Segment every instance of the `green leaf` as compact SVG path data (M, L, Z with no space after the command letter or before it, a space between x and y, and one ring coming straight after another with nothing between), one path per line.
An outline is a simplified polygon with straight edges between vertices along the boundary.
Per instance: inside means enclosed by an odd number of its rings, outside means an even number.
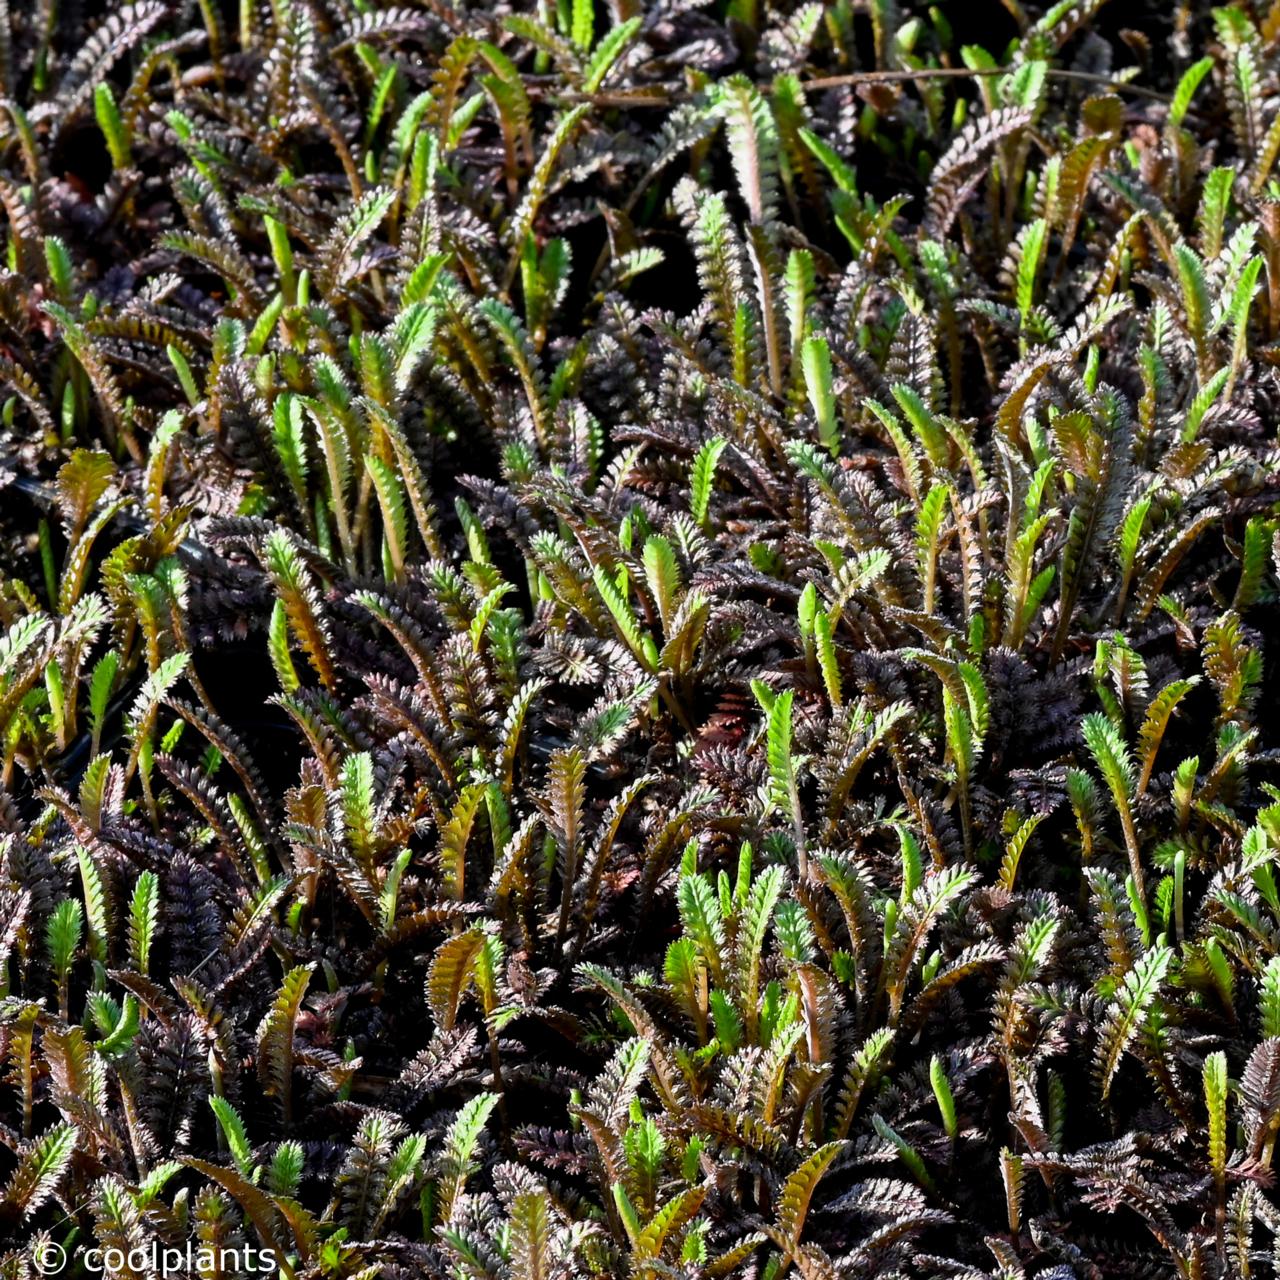
M583 89L588 93L597 93L622 53L635 37L641 28L643 19L637 15L610 30L601 40L584 67Z
M891 1144L898 1156L913 1178L920 1186L927 1190L933 1190L933 1183L923 1159L913 1145L904 1138L878 1114L872 1116L872 1126L878 1136Z
M553 173L562 151L592 109L590 105L584 103L576 106L560 117L542 151L534 171L527 180L524 188L525 194L511 221L506 240L519 253L537 217L539 209L549 190Z
M1196 439L1201 424L1205 415L1212 406L1225 385L1230 375L1230 367L1224 367L1211 376L1194 398L1188 410L1180 438L1184 444L1190 443Z
M955 1103L945 1065L940 1055L934 1054L931 1060L930 1069L930 1081L943 1123L943 1127L949 1139L954 1142L958 1131L958 1121Z
M1159 941L1153 948L1145 953L1128 973L1099 1035L1095 1058L1095 1065L1104 1102L1109 1098L1111 1085L1123 1054L1146 1021L1174 956L1171 949Z
M94 666L90 680L89 693L89 720L95 755L104 724L108 705L119 667L120 657L118 651L113 649L104 654Z
M376 829L373 761L369 752L359 752L350 756L343 762L340 779L342 814L347 837L357 861L368 873L372 873L372 858Z
M104 138L114 168L118 171L127 169L131 162L131 148L129 132L123 121L110 84L104 80L96 85L94 91L94 111L96 120Z
M571 0L570 37L575 45L581 50L588 50L594 42L595 13L593 0Z
M1211 1170L1215 1179L1221 1182L1225 1175L1227 1156L1227 1061L1224 1051L1215 1051L1205 1059L1202 1072L1205 1102L1208 1115L1208 1147Z
M320 595L313 577L291 535L281 528L275 528L266 536L263 546L265 565L277 591L291 631L297 637L313 668L326 688L333 689L337 681L337 670L330 651L327 623L322 610Z
M839 451L839 438L836 418L831 359L827 340L819 335L805 340L802 350L802 362L808 396L817 422L820 442L835 456Z
M70 254L63 240L56 236L47 236L44 241L45 258L51 286L56 297L65 302L70 302L74 284L74 272Z
M439 1026L446 1031L453 1027L461 1000L474 979L477 965L484 943L484 932L476 927L448 939L437 949L430 966L427 981L427 999L432 1013Z
M681 876L677 886L677 901L684 932L697 946L705 960L713 980L718 986L724 983L724 969L723 964L725 937L719 904L705 875L694 873Z
M473 1158L477 1142L491 1114L498 1102L498 1096L491 1093L479 1093L461 1108L444 1137L441 1162L440 1218L447 1221L454 1204L464 1189L467 1179L474 1170Z
M1044 819L1044 814L1035 814L1021 823L1008 842L998 878L1000 886L1006 890L1012 892L1022 854L1032 834Z
M1101 713L1090 713L1081 724L1085 741L1109 789L1122 824L1131 872L1140 898L1145 899L1144 882L1140 854L1131 808L1136 786L1134 768L1127 744L1113 721Z
M397 197L395 189L370 189L335 222L329 235L318 251L319 269L318 278L324 291L342 288L352 280L360 268L359 250L379 228Z
M709 1002L715 1027L716 1037L723 1053L730 1056L737 1051L743 1040L743 1026L742 1019L724 992L716 990L711 992Z
M1037 277L1046 252L1048 241L1048 223L1041 217L1029 224L1020 237L1018 266L1015 289L1015 300L1024 328L1032 311Z
M820 609L815 613L814 622L815 644L825 687L834 709L839 710L842 706L841 676L834 643L832 618L827 611Z
M553 1241L556 1237L556 1229L550 1210L549 1197L545 1191L539 1189L519 1193L512 1199L509 1212L511 1269L510 1273L512 1280L543 1280L554 1274Z
M837 151L810 129L802 127L799 131L800 139L827 170L841 192L853 198L857 195L856 173L846 164Z
M78 899L66 898L60 901L46 923L45 945L51 968L59 982L64 981L69 973L83 936L83 909Z
M760 680L751 680L752 688L768 716L766 742L769 771L769 801L771 806L779 808L791 818L800 847L804 846L804 833L795 767L791 752L793 692L790 688L775 696Z
M602 566L596 565L593 571L593 582L631 651L649 671L655 670L657 665L652 639L642 629L629 601Z
M671 625L682 591L681 574L670 539L660 535L651 535L645 541L642 557L646 578L646 585L658 608L663 626L664 635L669 635Z
M728 443L726 439L716 436L704 442L698 451L691 466L690 477L691 494L690 510L694 520L699 526L706 527L713 482L719 457Z
M1203 352L1211 309L1209 286L1204 262L1189 245L1181 241L1173 249L1188 328L1199 352Z
M17 1166L0 1198L0 1203L16 1211L22 1221L28 1221L42 1205L54 1195L74 1155L78 1131L72 1123L62 1122L47 1131L20 1153Z
M1182 75L1177 86L1167 114L1167 120L1170 127L1179 127L1185 118L1191 102L1200 85L1213 69L1214 61L1212 57L1206 56L1190 66Z
M210 1106L216 1116L234 1163L241 1174L254 1182L256 1173L251 1150L243 1122L237 1110L224 1097L213 1095L208 1098Z
M1153 771L1157 753L1167 726L1179 702L1200 682L1199 677L1191 677L1184 680L1175 680L1164 686L1149 703L1139 734L1139 755L1141 770L1135 793L1140 796L1144 793Z
M1260 1031L1264 1039L1280 1038L1280 956L1273 956L1267 960L1261 985L1260 1006Z
M737 73L714 84L713 103L727 125L730 151L739 188L752 222L759 225L767 224L776 214L779 155L777 128L769 104L756 86L745 75Z
M294 1064L294 1034L299 1011L313 972L313 964L293 967L287 972L266 1016L262 1020L257 1033L258 1075L264 1093L278 1101L288 1125L292 1107L292 1083Z
M92 854L82 846L77 846L76 853L80 871L88 923L89 954L94 960L105 965L108 959L108 950L111 933L110 903L106 882Z
M298 1189L305 1167L305 1158L302 1145L294 1141L285 1141L277 1146L267 1170L267 1186L274 1195L296 1198Z
M697 1214L710 1188L706 1184L685 1189L658 1209L651 1220L640 1233L636 1241L636 1257L641 1258L658 1258L666 1241L680 1232Z
M767 867L751 884L741 922L736 951L737 985L740 995L740 1002L747 1015L748 1028L754 1033L759 999L759 985L766 933L784 887L785 873L779 865Z
M1241 573L1231 608L1238 614L1248 608L1258 599L1267 570L1267 563L1276 533L1277 524L1274 520L1261 516L1252 516L1247 523L1241 552Z
M1219 256L1223 242L1223 230L1228 211L1232 187L1237 175L1232 168L1220 166L1211 171L1203 182L1201 200L1197 219L1199 231L1201 253L1205 259L1211 261Z
M130 905L129 922L129 954L131 967L144 976L149 974L151 952L159 917L160 897L159 879L155 872L147 870L141 873L135 885Z

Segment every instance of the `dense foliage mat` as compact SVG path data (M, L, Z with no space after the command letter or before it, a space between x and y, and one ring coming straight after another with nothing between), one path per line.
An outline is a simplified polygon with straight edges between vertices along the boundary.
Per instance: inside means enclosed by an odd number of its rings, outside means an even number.
M181 1251L201 1277L760 1277L1264 1277L1280 1271L1272 1161L1280 1120L1280 746L1276 738L1280 375L1280 5L928 4L550 0L514 7L443 0L141 0L95 15L74 0L0 4L0 404L0 1276L24 1277L65 1249L67 1274L160 1275L159 1250Z

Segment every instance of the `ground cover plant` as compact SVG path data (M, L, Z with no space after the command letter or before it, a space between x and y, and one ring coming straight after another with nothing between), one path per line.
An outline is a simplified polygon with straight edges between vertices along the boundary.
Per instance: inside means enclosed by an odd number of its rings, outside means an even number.
M167 1255L202 1277L759 1277L1265 1277L1280 1274L1280 880L1279 629L1280 6L1210 5L574 0L508 5L358 0L149 0L92 7L41 0L0 6L0 1062L0 1271L162 1275Z

